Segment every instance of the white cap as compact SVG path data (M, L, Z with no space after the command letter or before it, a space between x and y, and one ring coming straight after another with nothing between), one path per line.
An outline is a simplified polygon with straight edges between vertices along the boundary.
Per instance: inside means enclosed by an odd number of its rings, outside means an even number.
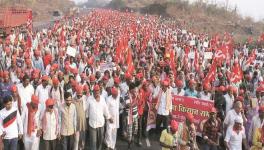
M242 125L243 121L242 117L236 117L235 120L236 123L241 123Z

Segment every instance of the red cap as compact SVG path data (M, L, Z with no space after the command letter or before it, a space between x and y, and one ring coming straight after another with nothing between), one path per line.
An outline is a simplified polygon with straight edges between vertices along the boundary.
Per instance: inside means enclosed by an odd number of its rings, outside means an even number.
M245 78L246 78L247 81L251 80L251 78L250 74L246 74Z
M264 105L263 105L259 107L259 111L260 111L264 112Z
M141 79L143 76L143 72L142 74L141 72L137 74L136 77L137 79Z
M49 80L49 76L45 75L44 76L43 75L41 79L43 80L41 81L48 81Z
M49 98L50 99L47 99L45 103L46 105L46 107L54 105L54 103L55 103L53 99Z
M105 75L104 75L102 79L105 80L109 80L109 77Z
M38 50L35 51L35 56L40 56L41 52Z
M55 76L52 80L53 85L58 85L59 83L59 79L56 77Z
M90 91L89 90L89 88L87 84L86 84L83 86L83 90L86 92Z
M36 95L32 95L31 98L31 102L35 104L39 104L39 99Z
M4 71L3 74L3 78L9 77L9 72L8 71Z
M90 81L90 82L94 82L96 80L95 75L91 74L93 75L90 75L90 79L89 77Z
M112 87L111 92L112 95L117 95L118 94L118 90L114 87Z
M59 71L58 74L58 76L63 76L64 75L63 72Z
M78 74L78 69L77 68L73 68L72 71L72 72L74 75Z
M76 88L76 93L79 94L83 94L83 87L80 85L79 84Z
M120 79L117 77L114 78L114 83L119 84L120 84Z
M0 77L3 77L3 71L1 69L0 73Z
M125 73L125 79L130 80L132 79L132 75L129 73Z
M100 89L99 85L96 84L93 89L95 91L99 91Z
M175 131L179 130L178 129L178 124L176 120L172 120L170 125L172 130Z
M196 82L194 80L190 80L189 82L189 86L191 86L195 84Z
M210 84L205 84L204 87L205 90L210 90L211 88Z
M242 89L239 90L239 95L243 95L244 94L244 90Z
M241 96L237 96L239 97L236 97L236 101L238 101L243 102L244 100L245 99Z
M223 86L220 86L219 89L219 91L223 92L227 89Z
M192 124L194 122L194 118L193 114L188 112L186 115L186 119L190 121Z
M177 80L176 82L176 86L182 88L183 86L183 81L181 80Z
M86 78L86 74L84 73L82 73L81 76L81 78Z
M210 110L210 112L217 113L217 111L215 107L212 107Z
M163 85L165 86L169 86L169 82L168 79L164 79L162 82Z
M12 93L13 92L17 92L17 86L16 85L12 85L11 88Z
M52 65L52 66L55 70L58 69L59 65L55 63L55 64Z
M40 76L36 73L33 73L32 78L34 79L36 79Z

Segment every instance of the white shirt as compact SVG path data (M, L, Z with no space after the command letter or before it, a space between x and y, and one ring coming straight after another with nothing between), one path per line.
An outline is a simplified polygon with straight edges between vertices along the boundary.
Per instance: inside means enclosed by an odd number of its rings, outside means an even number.
M205 94L203 90L201 93L201 98L199 99L207 100L211 100L211 93L209 93Z
M227 114L224 120L224 124L228 126L233 126L234 124L234 122L235 118L239 117L243 118L242 117L241 113L237 114L234 109L231 109Z
M124 97L128 91L129 89L129 87L126 82L124 82L120 84L121 96L122 97Z
M41 120L42 118L43 120L44 114L45 112L46 114L46 128L44 132L43 133L43 139L46 140L55 140L57 137L56 132L56 128L57 126L56 123L57 122L54 110L52 113L44 111L42 114Z
M114 128L119 128L119 105L120 101L118 96L115 100L112 96L109 96L106 101L107 106L109 111L110 116L113 120L113 123L110 123L110 126Z
M163 90L160 98L160 102L157 112L157 114L167 116L165 115L169 115L169 111L170 110L172 110L172 104L169 109L169 110L166 110L166 101L167 103L166 96L166 92L170 92L171 91L166 91L165 93ZM168 88L167 90L169 90Z
M18 85L17 86L18 92L21 99L21 104L22 108L25 107L28 102L31 102L31 97L34 93L34 89L32 85L30 83L28 86L24 87L22 83Z
M230 150L242 150L242 140L246 138L245 131L244 127L242 127L242 130L237 134L238 133L233 130L233 126L229 126L226 133L225 140L228 143Z
M179 93L177 88L173 88L172 90L172 94L175 95L180 96L184 96L185 91L183 90L185 89L181 89Z
M40 109L43 110L45 109L45 103L48 98L49 98L49 94L51 86L49 85L45 86L47 87L45 89L41 83L39 86L37 86L35 94L37 95L35 96L38 96L40 103Z
M226 113L227 115L228 111L232 109L234 101L234 97L233 94L230 98L230 96L228 93L224 95L224 96L226 103Z
M96 128L103 127L105 123L105 118L108 119L110 118L108 109L105 101L103 97L101 96L100 95L100 100L98 103L93 96L90 96L87 101L88 101L87 106L87 113L89 120L89 124L92 128Z
M18 136L18 134L23 134L23 127L21 117L18 110L12 107L10 110L6 110L6 108L3 108L0 112L0 133L2 136L3 132L6 132L6 134L4 138L5 139L10 139L17 138ZM17 113L15 121L11 124L5 128L4 128L3 124L3 120L7 117L12 113L15 111L17 111Z
M264 118L261 123L261 121L258 114L255 116L254 116L250 125L249 131L248 132L248 136L249 140L252 140L253 136L253 135L255 132L255 130L262 127L263 124L264 126Z
M155 88L153 85L152 98L156 98L158 95L160 90L160 86L158 84Z

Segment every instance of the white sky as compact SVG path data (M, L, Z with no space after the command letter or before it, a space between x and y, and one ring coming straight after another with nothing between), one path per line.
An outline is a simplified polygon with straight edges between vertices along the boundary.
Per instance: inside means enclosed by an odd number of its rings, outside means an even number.
M236 5L237 7L239 12L244 16L250 16L254 18L255 20L259 20L264 19L264 0L203 0L205 1L212 2L216 2L222 4L223 4L227 1L229 1L229 7L230 5L233 9ZM89 0L73 0L71 1L80 2L85 2ZM195 0L188 0L191 1L197 1Z
M254 18L255 20L259 20L264 19L264 0L204 0L205 1L216 3L215 2L222 4L224 4L228 1L230 7L233 8L236 6L237 6L238 12L244 16L250 16ZM195 0L188 0L191 1L197 1Z

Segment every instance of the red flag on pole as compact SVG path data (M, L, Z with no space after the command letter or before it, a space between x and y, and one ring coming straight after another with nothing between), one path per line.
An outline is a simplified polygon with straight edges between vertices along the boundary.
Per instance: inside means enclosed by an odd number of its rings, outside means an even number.
M242 80L243 76L243 72L239 64L240 63L235 62L233 67L232 70L230 82L235 83L236 83Z
M255 61L256 57L256 50L254 49L251 53L247 61L246 60L246 65L249 65Z
M127 62L128 66L127 71L128 73L133 74L134 68L133 60L132 55L131 49L130 48L126 48L128 49L127 52L128 50L127 55Z

